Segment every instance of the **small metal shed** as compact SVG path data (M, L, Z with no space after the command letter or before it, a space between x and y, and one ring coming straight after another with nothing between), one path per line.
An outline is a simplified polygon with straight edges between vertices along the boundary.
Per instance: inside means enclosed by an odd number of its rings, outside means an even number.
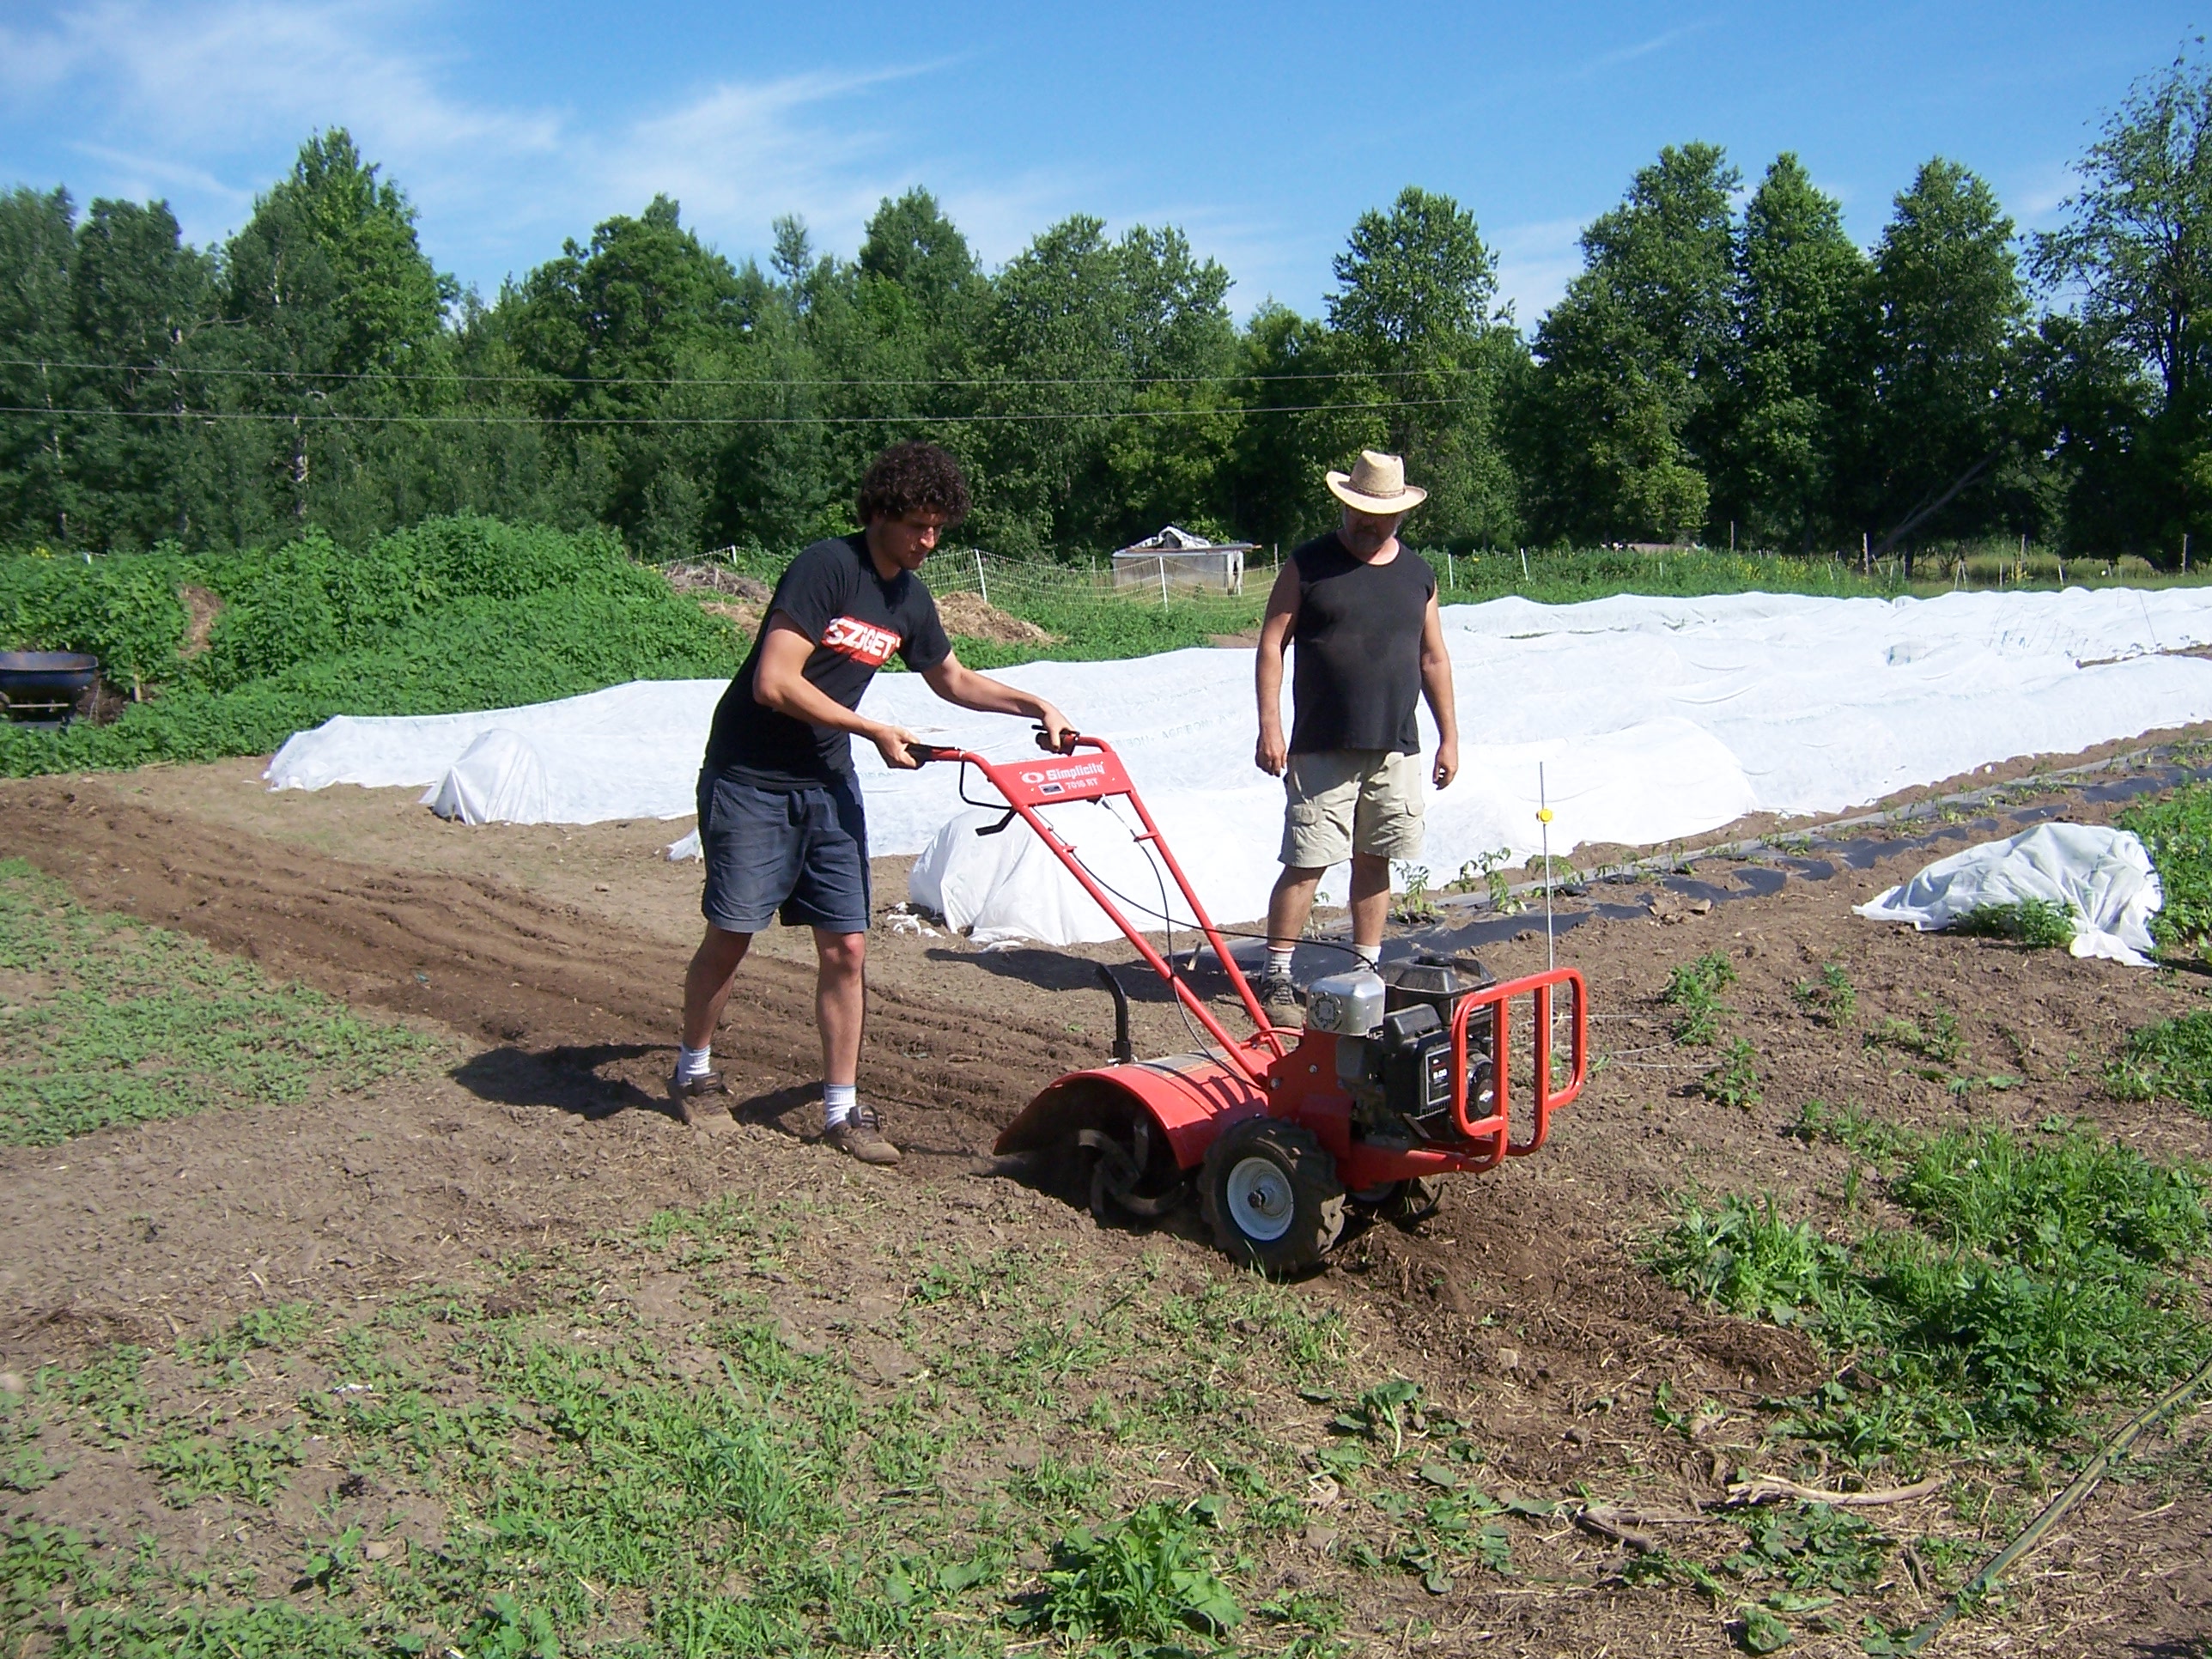
M1243 592L1245 555L1255 550L1252 543L1215 544L1170 525L1154 536L1115 551L1111 556L1114 585L1116 591L1136 590L1202 592L1235 595Z

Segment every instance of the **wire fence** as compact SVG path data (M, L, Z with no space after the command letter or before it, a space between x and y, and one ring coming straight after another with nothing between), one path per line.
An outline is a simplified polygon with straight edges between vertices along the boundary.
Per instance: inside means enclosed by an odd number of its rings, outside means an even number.
M1260 611L1280 568L1272 552L1260 563L1236 562L1233 573L1206 572L1187 553L1167 551L1152 558L1097 556L1078 561L1025 560L969 549L942 550L931 556L924 574L930 590L939 597L969 593L997 609L1020 612L1109 606L1166 608L1195 604L1211 609ZM788 560L732 545L703 555L705 562L729 566L773 585Z

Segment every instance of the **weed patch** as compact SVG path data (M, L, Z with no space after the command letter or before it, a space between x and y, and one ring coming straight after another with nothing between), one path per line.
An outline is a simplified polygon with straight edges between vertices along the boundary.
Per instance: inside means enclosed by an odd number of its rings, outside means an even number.
M1674 969L1659 1000L1677 1011L1673 1031L1677 1042L1700 1046L1710 1045L1718 1035L1718 1017L1726 1008L1719 1000L1720 992L1735 981L1735 970L1725 954L1713 951Z
M1301 1593L1255 1606L1252 1563L1307 1522L1312 1481L1340 1481L1348 1560L1438 1577L1510 1557L1499 1508L1462 1484L1474 1445L1404 1382L1368 1391L1376 1431L1335 1463L1279 1426L1298 1414L1287 1378L1337 1379L1352 1355L1344 1322L1288 1289L1251 1279L1172 1288L1168 1258L1100 1266L1032 1249L923 1254L890 1328L918 1367L895 1387L857 1380L842 1348L799 1337L757 1274L789 1259L814 1214L806 1198L763 1210L730 1200L657 1214L628 1236L549 1249L503 1265L531 1279L544 1311L486 1315L481 1292L423 1287L361 1307L278 1304L182 1338L161 1358L126 1347L36 1378L0 1438L0 1473L37 1440L120 1449L165 1502L221 1522L212 1550L186 1559L54 1532L0 1533L7 1579L0 1650L338 1655L610 1651L646 1656L842 1650L966 1659L1042 1637L1077 1653L1202 1650L1260 1626L1266 1650L1323 1642L1340 1620L1330 1595ZM595 1296L626 1256L686 1279L680 1353L625 1300ZM342 1472L305 1523L285 1486L306 1483L305 1463ZM272 1399L270 1353L313 1387ZM436 1536L386 1518L404 1495ZM249 1565L231 1548L242 1520L263 1556Z
M1755 1050L1747 1038L1734 1038L1723 1048L1720 1060L1700 1079L1698 1087L1705 1098L1720 1104L1747 1110L1759 1103L1763 1097L1759 1086Z
M2005 940L2036 949L2064 949L2071 945L2079 921L2069 908L2054 901L2031 898L2008 904L1978 905L1954 921L1947 931L1959 935Z
M2212 1010L2197 1010L2140 1029L2131 1034L2104 1073L2105 1085L2117 1098L2136 1100L2167 1097L2182 1101L2201 1115L2212 1115Z
M429 520L349 554L317 531L270 550L191 557L170 551L92 562L0 557L0 645L94 652L112 681L148 700L133 702L111 726L80 723L57 732L0 725L0 776L91 769L264 752L334 714L416 714L515 706L579 694L635 678L729 676L742 660L735 634L651 572L630 563L612 536L463 517ZM186 585L207 590L223 605L204 652L186 658L186 610L175 596Z
M1856 1017L1856 992L1841 963L1828 962L1815 978L1796 982L1791 988L1791 998L1802 1010L1831 1026L1850 1024Z
M1956 1018L1947 1011L1937 1011L1923 1021L1893 1016L1885 1018L1866 1034L1863 1045L1869 1048L1884 1047L1942 1066L1956 1064L1966 1054L1966 1042L1958 1030Z
M1043 1575L1043 1587L1027 1612L1027 1621L1066 1638L1104 1639L1140 1652L1177 1642L1192 1632L1219 1638L1243 1621L1243 1613L1219 1576L1189 1510L1155 1501L1098 1534L1079 1528L1061 1540L1054 1566Z
M2161 1165L2077 1133L2026 1144L2003 1130L1889 1138L1881 1145L1847 1126L1835 1135L1889 1166L1888 1192L1912 1224L1872 1228L1846 1244L1783 1213L1774 1199L1729 1195L1713 1204L1686 1203L1649 1258L1662 1276L1717 1308L1803 1328L1832 1353L1853 1357L1846 1376L1794 1405L1783 1429L1862 1462L1978 1440L2048 1442L2071 1431L2079 1410L2109 1387L2154 1385L2202 1362L2212 1342L2190 1286L2175 1274L2207 1248L2205 1184L2199 1172Z
M36 974L34 986L20 1002L0 1003L0 1145L52 1145L107 1126L183 1115L219 1105L296 1103L315 1086L354 1086L408 1067L434 1045L404 1027L372 1024L306 987L270 985L255 969L186 936L82 909L58 884L13 860L0 861L0 966Z

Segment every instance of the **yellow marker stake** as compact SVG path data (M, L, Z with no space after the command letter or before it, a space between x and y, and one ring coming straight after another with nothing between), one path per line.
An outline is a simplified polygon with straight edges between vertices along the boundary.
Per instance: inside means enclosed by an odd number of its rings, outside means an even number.
M1545 899L1547 970L1556 968L1553 916L1551 861L1548 848L1548 828L1553 815L1548 806L1543 765L1539 763L1540 807L1537 816L1540 823Z

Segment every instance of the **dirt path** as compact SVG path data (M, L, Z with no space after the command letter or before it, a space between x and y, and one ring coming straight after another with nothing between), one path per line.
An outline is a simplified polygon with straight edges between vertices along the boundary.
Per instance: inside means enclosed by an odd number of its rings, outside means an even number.
M878 934L872 942L870 1040L862 1080L910 1157L890 1176L832 1163L807 1144L817 1065L804 939L765 936L717 1046L742 1085L732 1125L700 1133L668 1117L659 1100L681 973L695 930L697 870L659 857L681 825L454 829L413 805L411 791L271 795L235 763L0 786L12 846L93 904L191 933L285 975L451 1035L447 1074L294 1114L225 1113L95 1135L59 1149L0 1152L0 1353L12 1365L76 1356L97 1342L197 1329L265 1298L459 1279L535 1238L577 1237L729 1190L854 1194L880 1252L933 1228L1127 1255L1138 1243L1040 1195L969 1173L1000 1126L1052 1075L1103 1058L1110 1017L1089 968L1126 950L978 951L960 939ZM1380 1228L1352 1239L1302 1293L1351 1317L1372 1364L1424 1380L1435 1399L1479 1401L1499 1473L1534 1491L1628 1480L1653 1504L1693 1505L1749 1443L1689 1442L1654 1430L1647 1407L1656 1383L1741 1407L1818 1380L1811 1349L1792 1334L1706 1315L1635 1265L1635 1247L1686 1185L1833 1195L1848 1160L1785 1134L1809 1098L1871 1106L1901 1121L2092 1120L2149 1153L2212 1157L2212 1125L2166 1107L2118 1105L2094 1081L2126 1029L2202 1003L2197 986L2102 963L1873 927L1848 910L1942 850L1885 858L1680 921L1594 921L1561 941L1589 980L1607 1067L1539 1158L1456 1186L1445 1213L1413 1235ZM1943 1651L2152 1652L2190 1635L2212 1509L2201 1490L2154 1514L2108 1491L2045 1556L2014 1618L1946 1636ZM1482 1596L1472 1615L1533 1651L1636 1650L1675 1623L1699 1628L1679 1651L1713 1649L1712 1615L1656 1598ZM2019 1081L1956 1097L1800 1011L1790 988L1830 961L1844 963L1870 1022L1948 1011L1976 1071ZM1710 1058L1673 1048L1655 998L1674 963L1713 950L1737 966L1729 1026L1758 1050L1762 1102L1724 1109L1686 1091ZM1191 1274L1230 1273L1190 1217L1156 1234ZM1170 1006L1150 993L1136 1006L1140 1052L1188 1046ZM1528 927L1482 952L1500 977L1542 964L1543 939ZM1603 1558L1594 1540L1566 1539L1559 1562ZM899 896L900 866L883 861L878 902ZM2114 806L2052 796L2083 821ZM169 1522L118 1509L117 1525Z

